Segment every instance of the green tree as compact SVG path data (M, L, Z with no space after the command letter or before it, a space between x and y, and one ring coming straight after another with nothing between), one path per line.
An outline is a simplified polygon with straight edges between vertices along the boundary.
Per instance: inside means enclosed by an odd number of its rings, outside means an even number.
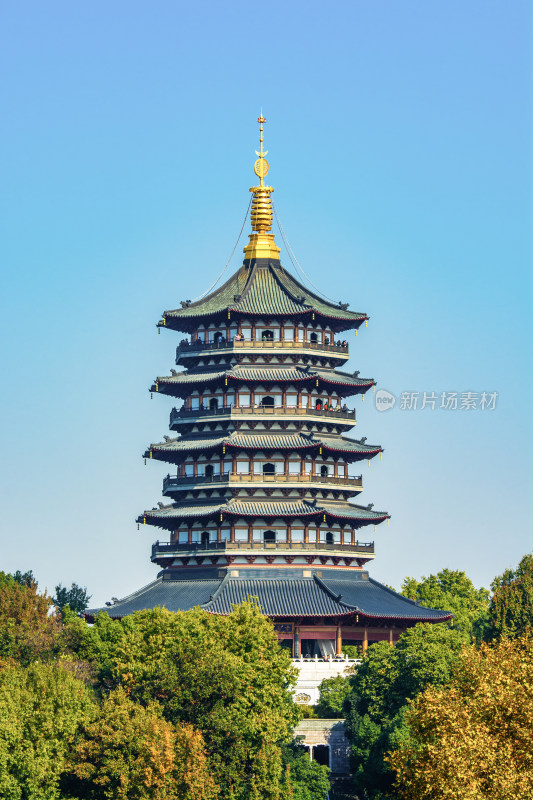
M420 602L424 607L451 611L454 615L448 626L469 634L470 640L481 640L487 623L487 619L489 603L489 591L483 588L477 590L464 572L445 569L436 574L428 577L422 577L420 581L410 577L406 578L403 583L401 593L412 600Z
M70 590L60 584L55 587L55 596L51 599L60 612L67 606L77 614L81 614L88 606L91 596L87 594L87 587L83 588L72 582Z
M410 733L387 758L396 775L396 789L404 800L488 800L510 800L533 797L533 697L530 689L533 684L533 641L525 637L516 640L504 639L495 646L467 647L454 667L454 679L451 685L427 688L405 712L405 722Z
M144 707L129 699L123 689L119 688L110 694L90 719L83 724L78 732L77 741L70 754L61 785L70 795L98 800L214 800L219 794L210 773L202 736L190 726L181 724L175 727L163 718L161 708L156 702Z
M408 701L429 685L443 685L451 679L453 663L459 656L468 637L465 633L440 625L420 624L409 629L401 636L397 645L393 647L383 641L370 647L363 661L350 681L352 690L346 701L347 714L346 719L347 733L352 743L351 751L355 782L358 790L364 791L371 797L385 796L390 792L393 776L390 768L385 760L385 754L410 736L404 720Z
M320 718L343 718L345 701L351 691L351 684L348 676L339 675L331 678L327 678L322 681L319 687L319 701L316 706L316 715Z
M329 769L310 760L309 756L306 750L295 742L282 747L282 753L285 775L283 800L290 797L294 800L325 800L330 787L328 777Z
M150 702L157 701L162 705L166 719L175 724L189 723L202 732L215 779L225 797L245 800L257 794L262 798L278 798L282 777L280 743L291 739L291 730L300 718L291 693L295 678L289 654L279 646L271 623L252 602L245 602L226 617L211 615L200 609L172 614L163 609L139 612L118 622L121 632L117 635L116 624L102 624L102 634L107 637L102 645L103 664L100 675L106 686L123 686L133 700L148 706Z
M26 665L37 659L48 659L57 656L60 625L57 617L50 613L51 599L45 594L38 593L36 582L17 581L12 575L0 572L0 657L14 659Z
M74 677L59 664L32 664L27 667L4 665L0 672L0 796L5 800L59 800L59 779L64 767L66 755L80 722L92 707L90 696L83 683Z
M508 569L500 576L496 577L491 586L493 592L490 603L489 614L489 623L487 635L487 640L495 640L504 636L515 637L531 632L533 625L533 554L526 554L521 560L516 570Z

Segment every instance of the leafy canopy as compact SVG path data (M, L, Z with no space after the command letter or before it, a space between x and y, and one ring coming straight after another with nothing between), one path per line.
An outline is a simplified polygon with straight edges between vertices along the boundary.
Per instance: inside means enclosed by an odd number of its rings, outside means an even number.
M533 554L526 554L521 560L516 570L508 569L501 575L496 577L491 586L493 593L490 602L488 640L498 639L504 636L515 637L531 633L533 624Z
M525 637L514 640L505 639L495 646L467 647L454 668L454 679L451 685L427 688L405 712L405 721L409 734L386 759L396 774L396 790L404 800L488 800L510 800L533 797L533 696L531 692L533 681L533 641Z

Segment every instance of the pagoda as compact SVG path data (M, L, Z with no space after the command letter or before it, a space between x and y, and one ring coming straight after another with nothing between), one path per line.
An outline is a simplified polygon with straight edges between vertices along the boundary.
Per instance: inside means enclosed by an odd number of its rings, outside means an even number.
M384 640L393 643L406 628L420 621L439 622L450 618L450 613L423 608L369 577L366 566L374 557L373 530L390 519L388 513L357 502L363 489L361 464L382 455L382 446L346 436L357 423L352 400L374 389L375 380L344 369L349 357L348 332L357 332L369 316L348 309L348 304L329 302L300 282L283 267L273 232L272 188L263 182L269 170L263 149L263 116L259 118L261 147L253 169L260 182L251 188L251 231L242 266L223 285L200 300L182 302L180 308L164 312L158 326L185 334L176 348L176 370L155 379L150 392L175 399L170 415L170 429L175 435L147 447L144 458L170 465L162 484L166 501L140 515L137 523L165 530L165 540L153 543L151 559L162 569L154 582L104 610L118 618L137 610L162 606L174 611L199 606L214 614L229 614L233 604L255 597L262 611L273 619L281 643L292 649L293 657L340 655L344 644L361 644L364 652L370 642ZM89 620L98 611L87 611Z

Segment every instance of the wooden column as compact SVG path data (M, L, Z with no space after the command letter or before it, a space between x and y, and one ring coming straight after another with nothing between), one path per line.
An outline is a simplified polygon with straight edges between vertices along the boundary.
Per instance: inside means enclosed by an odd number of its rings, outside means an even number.
M291 537L292 537L291 525L289 524L287 527L287 543L291 543L292 539Z
M198 476L198 464L197 460L194 460L193 465L193 476L196 477Z
M335 656L342 656L342 636L341 627L339 624L336 629L335 650Z
M282 390L282 407L285 408L286 406L286 390L284 387Z
M253 537L253 525L254 524L250 523L248 525L248 543L251 544Z
M392 645L393 645L393 629L392 624L389 628L389 644Z
M192 525L189 525L188 528L188 544L191 545L192 543Z
M306 523L304 527L304 543L306 543L306 545L309 541L309 525Z
M304 457L301 458L300 470L300 474L302 477L305 473L305 462Z
M220 460L220 471L221 477L224 473L224 457L225 456L221 455Z
M233 524L231 524L230 531L230 541L231 543L235 543L235 525Z
M296 625L294 629L293 650L293 658L299 658L301 653L300 638L300 628Z
M237 460L236 455L233 455L232 458L232 474L235 475L237 474Z
M226 340L229 341L231 336L230 326L228 323L226 326Z
M255 393L252 388L250 391L250 406L252 406L253 408L255 401Z
M338 478L338 462L336 459L334 462L334 477L337 478Z
M252 475L253 475L253 471L254 467L253 457L250 457L249 460L249 474Z
M363 629L363 640L362 649L363 655L367 652L368 646L368 630L366 624Z
M342 527L340 533L340 541L342 547L345 543L344 534L344 527Z
M222 542L222 526L220 522L217 525L217 542L220 543Z
M284 474L287 476L289 473L289 457L286 455L284 459Z
M320 529L318 526L316 529L316 535L315 539L317 546L320 542Z
M207 345L209 338L209 332L207 328L204 332L204 341Z
M224 390L223 393L223 407L226 408L228 403L227 402L227 390Z
M251 328L251 340L254 341L255 339L256 331L254 323L252 323Z
M355 537L355 529L352 529L351 534L351 545L354 546L355 546L356 542Z

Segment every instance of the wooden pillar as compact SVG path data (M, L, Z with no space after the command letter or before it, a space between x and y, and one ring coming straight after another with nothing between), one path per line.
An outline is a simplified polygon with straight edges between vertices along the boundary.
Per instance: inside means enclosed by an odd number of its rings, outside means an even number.
M217 525L217 542L220 543L222 542L222 526L220 522Z
M342 527L340 533L340 541L342 547L345 543L344 534L344 527Z
M226 340L229 342L231 335L230 326L228 323L226 326Z
M254 468L254 464L253 457L249 457L249 474L252 475L253 475Z
M253 525L254 524L250 523L248 525L248 543L250 544L252 543L253 535Z
M320 528L318 527L316 527L316 534L315 539L317 546L320 542Z
M228 403L227 402L227 390L224 390L223 393L223 407L226 408Z
M297 393L297 408L301 408L302 406L301 400L302 398L301 394L301 390L298 390Z
M314 458L313 457L312 464L312 468L311 472L312 476L315 476L317 474L316 471L316 462Z
M389 644L392 645L393 645L393 629L392 624L389 628Z
M299 658L301 653L300 636L300 628L296 625L294 629L293 650L293 658Z
M286 390L284 387L282 390L282 407L285 408L286 406Z
M368 646L368 630L366 624L363 629L363 638L362 649L363 655L367 652Z
M300 474L302 477L305 473L305 461L303 455L301 458L300 470Z
M224 473L224 457L222 454L220 457L220 471L221 477Z
M240 403L239 397L239 393L236 389L235 396L235 407L239 408L239 401Z
M334 477L337 478L338 478L338 462L336 459L334 462Z
M192 543L192 525L189 525L188 528L188 544L191 545Z
M309 525L306 523L304 527L304 543L306 543L306 545L309 541Z
M207 345L209 338L209 332L207 328L204 332L204 341Z
M231 543L235 543L235 525L233 524L231 524L230 531L230 541Z
M342 636L341 627L339 624L336 629L335 650L335 656L342 656Z
M284 475L288 476L289 472L289 458L287 454L284 459Z
M235 475L237 474L237 460L236 455L233 455L232 460L232 474Z
M251 389L250 392L250 406L252 406L253 407L255 403L255 393L253 389Z
M252 321L251 330L251 340L253 341L255 340L256 330L255 325Z
M287 527L287 543L291 543L292 539L292 535L291 526L290 523Z
M193 465L193 476L196 477L198 476L198 464L197 460L194 460Z
M308 392L307 401L307 407L308 409L312 409L312 395L310 391Z
M354 546L355 546L356 543L355 538L355 529L352 528L351 535L351 545Z

